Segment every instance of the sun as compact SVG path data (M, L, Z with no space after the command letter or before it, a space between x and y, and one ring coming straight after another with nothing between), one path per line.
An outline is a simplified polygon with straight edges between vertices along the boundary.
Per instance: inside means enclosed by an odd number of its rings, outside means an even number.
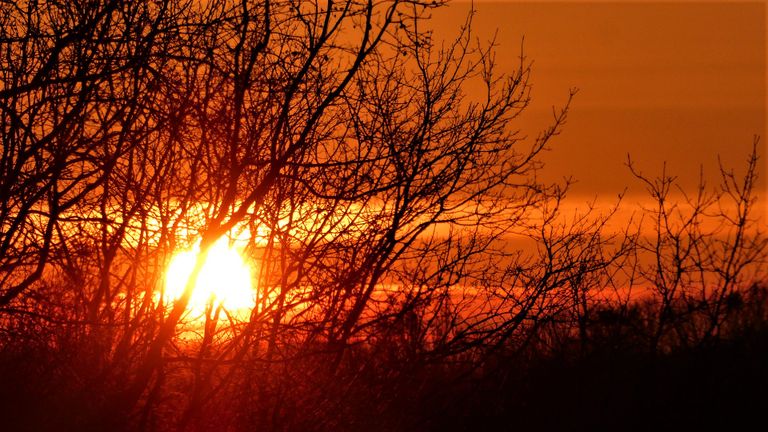
M252 286L251 269L237 250L229 245L226 238L220 238L210 249L206 260L201 269L188 305L189 310L195 312L204 312L208 304L220 305L229 311L241 311L249 309L253 306L255 293ZM200 247L196 245L193 249L179 252L172 259L166 271L165 284L165 300L175 300L181 296L195 264Z

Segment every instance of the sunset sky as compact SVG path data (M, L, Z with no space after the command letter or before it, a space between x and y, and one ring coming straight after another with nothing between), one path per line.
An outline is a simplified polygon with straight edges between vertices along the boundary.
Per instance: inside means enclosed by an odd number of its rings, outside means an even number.
M629 186L629 194L643 192L624 165L628 152L646 174L660 173L663 161L667 162L668 172L678 175L684 185L696 183L701 164L710 180L717 174L717 155L721 156L726 165L742 167L755 135L765 136L765 99L766 7L764 2L541 2L496 2L480 1L475 3L477 14L474 28L479 37L487 39L498 29L497 61L502 69L511 70L517 61L523 36L526 55L533 61L533 103L523 119L523 130L532 135L551 118L551 108L565 103L569 88L579 88L564 133L552 143L553 152L546 156L547 166L546 177L554 179L571 174L577 179L572 196L609 198ZM435 14L436 35L451 36L471 6L467 2L457 2Z
M249 432L381 432L658 430L748 430L765 421L768 393L768 178L766 51L768 1L388 0L281 1L247 0L18 1L0 4L0 431Z

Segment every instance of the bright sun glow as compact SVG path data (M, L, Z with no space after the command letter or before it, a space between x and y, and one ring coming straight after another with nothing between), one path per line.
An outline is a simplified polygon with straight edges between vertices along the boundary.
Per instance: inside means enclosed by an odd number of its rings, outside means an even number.
M252 308L254 301L254 293L251 282L251 271L237 250L229 246L226 238L222 238L211 247L206 260L199 274L194 290L190 299L188 309L198 312L204 311L207 304L212 301L230 311L242 310ZM171 261L167 270L166 277L165 297L170 300L179 298L183 292L188 279L194 267L200 247L196 246L193 250L183 251L175 255Z

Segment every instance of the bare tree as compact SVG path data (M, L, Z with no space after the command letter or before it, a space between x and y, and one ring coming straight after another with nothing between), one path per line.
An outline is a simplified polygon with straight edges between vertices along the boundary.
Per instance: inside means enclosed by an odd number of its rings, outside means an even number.
M644 183L657 206L645 210L645 217L642 222L643 232L654 233L639 241L637 265L641 277L637 285L650 287L652 297L657 304L656 322L650 343L653 350L666 349L679 345L697 345L718 337L722 324L730 312L727 304L763 278L766 250L766 238L754 207L757 201L756 189L757 173L757 139L742 177L720 164L721 183L709 189L702 178L694 194L689 194L678 185L675 178L663 172L660 177L652 178L644 175L630 163L633 174Z
M757 159L753 153L744 183L724 168L719 191L686 197L691 212L669 202L673 178L650 179L635 171L660 205L645 215L657 238L638 238L639 225L613 234L608 225L615 210L564 215L560 205L567 189L538 181L539 156L565 123L570 97L553 114L551 126L530 138L514 126L530 100L530 63L521 52L516 70L500 75L495 65L494 42L479 43L472 32L472 12L454 40L439 44L425 27L431 13L444 2L400 1L171 1L3 3L0 19L0 107L3 127L0 184L0 313L3 347L19 347L11 332L33 340L55 362L73 366L64 373L90 409L61 427L194 430L212 428L210 412L227 412L232 424L257 419L265 428L306 430L340 428L362 376L383 387L405 382L376 380L376 374L409 378L430 365L462 364L461 373L472 374L496 354L557 345L575 339L587 351L597 310L629 299L605 294L647 283L658 300L652 345L657 349L674 337L689 342L718 337L735 293L758 276L747 274L764 258L765 242L751 218ZM250 311L238 313L211 299L200 317L192 316L190 301L207 258L221 239L240 245L253 266L254 301ZM197 246L195 265L178 299L164 293L167 268L174 253ZM391 390L370 406L383 411L394 405ZM704 219L717 221L708 231Z

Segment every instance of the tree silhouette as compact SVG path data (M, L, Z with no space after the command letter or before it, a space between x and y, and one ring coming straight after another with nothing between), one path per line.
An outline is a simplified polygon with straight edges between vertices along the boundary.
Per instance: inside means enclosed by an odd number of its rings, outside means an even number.
M719 337L748 286L760 291L746 272L765 257L765 238L750 230L757 155L753 153L743 185L725 168L720 191L689 198L690 213L680 213L667 199L673 180L665 176L656 181L634 171L660 205L637 224L615 233L608 229L613 212L564 215L560 207L568 185L543 185L537 178L540 154L565 123L568 104L553 113L552 125L530 139L514 126L530 99L530 64L521 53L517 69L502 75L496 69L493 45L474 40L471 12L453 42L437 44L426 26L431 13L444 2L400 1L138 1L4 2L0 19L0 108L3 126L0 189L0 308L2 367L21 376L3 395L25 411L17 426L38 429L239 430L255 423L268 430L408 429L422 415L403 407L397 396L427 397L430 379L457 382L489 369L490 363L535 352L547 356L577 339L581 355L587 355L617 315L619 328L644 313L648 346L663 351L675 338L692 344ZM222 239L238 246L253 266L253 305L243 314L211 299L199 318L191 309L192 292L212 247ZM166 270L174 254L197 245L194 269L178 299L164 293ZM657 302L642 311L618 291L648 285ZM656 240L639 235L648 220L654 221ZM705 232L699 218L719 220L718 228ZM389 425L368 424L396 411ZM735 202L736 213L717 205L729 199Z

